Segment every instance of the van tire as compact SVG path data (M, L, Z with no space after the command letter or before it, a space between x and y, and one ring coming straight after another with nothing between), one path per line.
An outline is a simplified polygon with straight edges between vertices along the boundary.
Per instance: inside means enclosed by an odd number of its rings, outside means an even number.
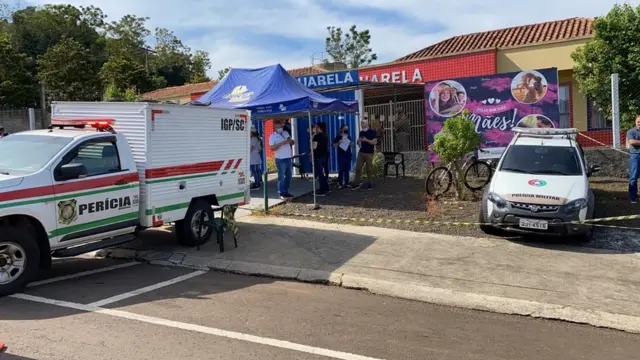
M205 215L205 219L213 219L213 212L209 203L203 200L194 200L191 204L181 225L176 224L176 230L178 242L180 245L189 247L198 246L206 243L213 233L213 227L203 228L205 231L204 236L200 237L197 236L193 227L199 223L199 217L203 211Z
M8 261L14 261L17 256L25 261L21 273L17 274L15 279L9 280L6 284L2 282L2 278L0 278L0 296L5 296L21 292L25 289L29 282L35 279L40 270L40 251L35 238L31 232L23 229L12 227L0 229L0 268L4 265L8 271ZM10 253L14 254L11 257Z

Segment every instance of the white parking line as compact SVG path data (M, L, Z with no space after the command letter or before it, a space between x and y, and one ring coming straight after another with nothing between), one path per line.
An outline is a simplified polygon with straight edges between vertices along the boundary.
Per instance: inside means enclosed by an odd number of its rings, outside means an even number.
M152 317L118 310L106 309L93 305L87 305L39 297L23 294L15 294L10 297L25 300L89 312L96 313L168 327L207 334L220 337L264 345L306 353L323 356L336 359L349 360L384 360L380 359L344 352L315 347L276 339L263 337L220 329L198 325Z
M196 271L191 273L181 276L175 278L167 281L162 282L135 290L125 293L121 294L89 304L89 306L100 307L113 303L148 292L154 291L158 289L178 283L192 278L206 273L206 271Z
M27 287L29 288L57 282L86 276L110 271L129 267L141 264L138 262L127 262L129 263L124 263L102 268L82 272L58 277L35 282L30 283Z

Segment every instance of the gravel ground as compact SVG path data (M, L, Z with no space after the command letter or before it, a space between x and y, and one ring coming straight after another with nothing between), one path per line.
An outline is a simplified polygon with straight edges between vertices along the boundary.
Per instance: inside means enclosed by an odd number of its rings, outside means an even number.
M320 210L310 210L307 205L313 202L311 194L274 208L273 215L283 215L297 213L336 217L376 219L450 221L463 222L477 222L480 209L479 194L469 194L469 201L456 201L453 197L443 198L436 201L427 201L424 190L424 179L408 178L402 179L388 178L377 180L372 190L334 190L330 195L318 198ZM638 214L638 205L630 204L627 199L627 181L623 179L600 178L594 177L590 181L595 194L597 203L596 207L597 217L605 217ZM640 252L640 220L605 223L611 225L639 228L639 230L597 228L593 240L585 245L590 247L620 251ZM445 224L394 224L348 221L349 224L375 226L421 232L426 232L475 237L488 237L476 226L465 226ZM345 223L344 220L321 219L316 218L317 221Z

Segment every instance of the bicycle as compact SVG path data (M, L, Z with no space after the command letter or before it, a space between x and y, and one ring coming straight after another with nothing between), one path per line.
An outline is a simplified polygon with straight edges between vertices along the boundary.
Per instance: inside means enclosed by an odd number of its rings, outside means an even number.
M469 190L476 191L483 189L490 181L493 174L494 161L490 160L478 160L477 152L485 153L489 152L481 149L476 149L466 157L465 163L463 165L463 178L464 184ZM447 192L451 187L453 181L452 162L445 166L439 166L430 171L425 182L425 188L428 195L437 197Z

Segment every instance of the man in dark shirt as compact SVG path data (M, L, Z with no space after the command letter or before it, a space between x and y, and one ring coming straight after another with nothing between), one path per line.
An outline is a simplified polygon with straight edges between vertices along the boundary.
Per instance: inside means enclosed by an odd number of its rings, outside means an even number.
M315 134L313 137L313 150L315 169L315 174L318 179L320 188L316 192L316 196L325 196L330 190L328 182L328 178L326 172L326 167L328 166L327 159L328 161L329 141L326 132L326 123L317 123Z
M360 147L360 150L357 156L355 181L354 182L354 191L362 187L361 178L363 166L366 166L366 171L368 178L368 189L372 189L373 172L372 170L375 147L377 144L377 136L376 131L370 128L367 120L361 120L361 129L357 143Z
M635 127L628 130L626 136L627 148L630 152L629 175L629 200L633 203L637 203L637 195L638 189L637 182L640 175L640 115L638 115L635 120Z
M2 138L8 136L9 134L5 131L4 127L0 126L0 138Z

